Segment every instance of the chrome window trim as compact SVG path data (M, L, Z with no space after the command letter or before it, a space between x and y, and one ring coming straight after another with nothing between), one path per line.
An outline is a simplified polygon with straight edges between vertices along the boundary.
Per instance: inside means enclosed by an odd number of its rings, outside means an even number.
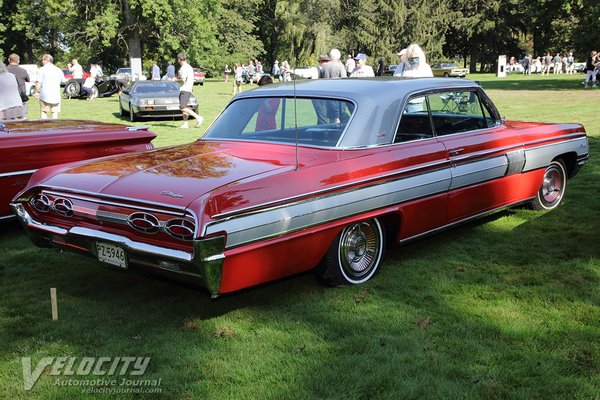
M429 96L432 94L441 93L451 91L470 91L475 92L479 99L479 102L482 107L484 102L491 116L494 117L496 123L493 126L474 130L459 132L446 135L438 136L432 123L433 138L452 136L452 135L484 131L496 128L503 124L497 109L493 105L481 87L471 86L464 87L462 86L456 86L458 87L439 88L412 92L406 95L402 103L394 134L391 142L386 145L399 145L413 142L413 141L393 143L395 139L403 113L403 111L411 98L424 96L428 106L428 114L431 120L431 110L429 106ZM419 139L422 140L429 140L427 139Z

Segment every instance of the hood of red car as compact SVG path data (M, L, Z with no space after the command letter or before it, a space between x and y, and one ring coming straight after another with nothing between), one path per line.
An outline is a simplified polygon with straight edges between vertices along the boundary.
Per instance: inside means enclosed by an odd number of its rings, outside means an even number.
M263 152L258 148L252 149L252 145L243 146L239 143L199 142L191 144L113 157L67 165L59 169L48 177L37 183L44 186L115 196L174 205L184 207L203 195L222 186L234 184L239 181L276 172L285 169L292 169L294 160L289 153L279 154L267 151Z

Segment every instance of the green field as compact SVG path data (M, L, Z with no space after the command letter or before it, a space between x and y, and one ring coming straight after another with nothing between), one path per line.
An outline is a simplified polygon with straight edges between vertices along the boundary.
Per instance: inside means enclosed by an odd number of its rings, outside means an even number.
M48 367L31 391L24 391L21 357L32 357L33 365L43 357L96 357L139 356L152 357L143 379L160 379L160 393L142 395L149 398L186 399L600 399L600 90L582 90L582 76L511 76L501 80L489 75L475 75L507 119L583 123L590 137L591 161L569 184L563 206L549 213L516 208L403 247L388 249L382 269L372 281L358 287L324 288L308 273L212 300L205 291L137 273L117 271L87 257L32 247L15 222L2 225L0 239L0 399L70 399L113 396L84 394L81 387L55 385L69 376L53 376ZM198 137L231 98L231 85L210 80L195 89L205 121L201 129L178 130L179 120L145 121L135 125L150 125L158 135L155 146L186 143ZM65 99L60 117L119 122L117 96L90 101ZM49 290L57 287L60 320L51 321ZM32 101L30 116L37 116L37 107ZM139 394L123 394L118 398L139 398Z

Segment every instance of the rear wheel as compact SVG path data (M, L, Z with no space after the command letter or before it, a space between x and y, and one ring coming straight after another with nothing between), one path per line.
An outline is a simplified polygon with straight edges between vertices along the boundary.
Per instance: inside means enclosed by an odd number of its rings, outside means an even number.
M75 81L69 81L66 85L64 91L64 92L68 98L69 98L81 95L80 94L81 87L79 83Z
M566 189L567 181L567 175L565 166L563 162L559 160L555 160L550 163L545 172L542 183L535 198L532 202L532 207L537 210L550 210L556 208L562 201Z
M443 76L446 78L450 77L449 76L449 75L446 71Z
M377 218L352 224L346 227L335 239L322 262L317 268L315 272L317 279L323 284L330 286L360 284L367 281L375 275L381 263L384 243L384 234L380 223Z
M132 122L136 122L138 119L138 118L135 113L133 109L132 103L131 105L130 103L130 107L129 114L131 123Z

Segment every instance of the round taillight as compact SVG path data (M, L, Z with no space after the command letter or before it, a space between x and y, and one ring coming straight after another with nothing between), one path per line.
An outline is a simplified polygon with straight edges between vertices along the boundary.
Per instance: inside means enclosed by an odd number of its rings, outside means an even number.
M181 218L175 218L168 221L165 225L165 231L171 236L178 239L183 240L192 240L194 236L195 230L195 223L187 219Z
M30 203L32 207L36 210L40 212L45 213L49 212L51 204L50 200L46 195L42 194L37 194L30 199Z
M53 201L52 205L52 209L57 213L63 216L71 217L74 213L73 212L73 204L70 199L62 198L58 198Z
M159 232L160 228L160 223L157 217L151 214L143 212L137 212L130 215L127 221L130 226L134 229L140 232L147 233L151 234Z

